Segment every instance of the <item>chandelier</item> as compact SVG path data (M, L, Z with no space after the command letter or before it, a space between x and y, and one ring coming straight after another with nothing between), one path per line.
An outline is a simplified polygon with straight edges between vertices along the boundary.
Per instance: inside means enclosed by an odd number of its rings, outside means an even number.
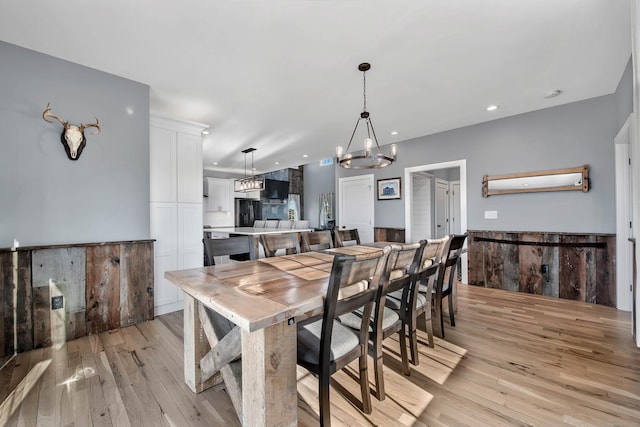
M366 107L366 73L372 66L368 63L361 63L357 68L363 72L363 96L364 104L363 111L358 118L350 140L345 152L342 146L336 147L336 156L341 167L351 169L374 169L386 167L396 161L397 152L397 148L396 144L390 144L390 154L383 153L378 142L369 113ZM359 125L363 119L366 124L366 137L364 140L364 152L357 154L353 154L349 150ZM375 141L375 151L373 146Z
M245 174L244 178L235 180L234 183L234 192L245 192L259 191L264 190L265 184L264 178L261 176L254 176L253 157L253 152L257 150L254 148L249 148L241 151L245 156ZM247 154L251 152L251 176L247 176Z

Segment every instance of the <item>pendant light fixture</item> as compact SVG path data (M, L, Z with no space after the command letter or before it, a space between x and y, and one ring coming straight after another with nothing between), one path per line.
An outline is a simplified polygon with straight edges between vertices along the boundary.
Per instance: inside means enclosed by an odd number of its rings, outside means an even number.
M383 153L378 142L369 113L366 106L366 73L372 66L368 63L361 63L357 68L363 72L363 96L364 104L363 111L358 118L350 140L345 152L341 146L336 147L336 156L341 167L351 169L374 169L386 167L396 161L397 152L397 148L396 144L390 144L390 154ZM359 125L363 119L366 124L366 136L363 142L363 151L355 155L349 151L353 140ZM373 145L375 142L375 150Z
M253 152L257 150L254 148L249 148L241 151L243 152L245 157L245 174L244 178L240 179L234 181L234 192L245 192L259 191L264 190L265 182L263 176L254 176L253 157ZM251 177L247 173L247 154L251 152Z

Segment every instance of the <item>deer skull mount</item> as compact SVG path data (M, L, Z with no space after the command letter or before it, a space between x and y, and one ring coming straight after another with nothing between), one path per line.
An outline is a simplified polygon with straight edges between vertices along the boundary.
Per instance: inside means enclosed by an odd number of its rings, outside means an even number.
M70 125L69 122L63 120L51 112L50 103L48 103L47 107L43 113L43 119L49 123L54 123L46 118L48 117L52 118L63 124L63 131L61 135L61 141L70 160L77 160L86 145L86 140L84 134L84 129L91 127L95 127L97 130L91 134L96 135L101 131L97 117L95 123L87 124L86 125L81 123L80 126Z

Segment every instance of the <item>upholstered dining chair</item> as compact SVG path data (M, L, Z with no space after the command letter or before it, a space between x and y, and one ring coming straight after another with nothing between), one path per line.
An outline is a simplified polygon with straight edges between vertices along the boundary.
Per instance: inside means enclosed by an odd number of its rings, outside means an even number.
M285 233L281 234L265 234L261 235L261 241L264 248L265 256L268 257L275 257L278 250L285 250L286 254L300 253L300 247L297 233Z
M294 221L288 220L280 220L277 227L279 229L286 229L288 230L293 229L294 225Z
M442 304L442 299L447 296L450 322L451 327L455 327L455 323L452 291L456 281L456 270L458 263L467 235L463 235L451 235L448 244L445 244L440 261L440 268L436 284L436 288L433 294L435 298L434 302L435 314L439 319L443 336L444 338L444 330Z
M360 239L359 234L357 229L340 229L336 228L334 231L335 239L335 247L344 247L346 242L352 242L355 244L360 245Z
M376 389L375 394L379 400L385 400L385 392L383 372L383 358L382 341L395 333L399 334L400 351L402 363L402 372L406 375L410 374L406 342L408 321L413 311L411 294L415 287L414 274L422 255L426 241L412 244L393 244L387 260L384 276L384 279L376 297L376 303L369 327L369 354L373 357ZM358 310L339 317L339 321L344 325L357 330L361 329L362 310ZM391 304L385 304L386 299L391 299Z
M266 220L265 223L265 228L274 229L278 228L279 220Z
M300 230L301 229L309 229L310 227L310 221L308 220L296 220L293 228L296 229Z
M297 352L297 363L319 377L320 426L327 426L331 425L329 394L330 376L343 368L352 361L359 359L359 379L362 397L361 410L369 415L372 410L368 377L367 350L369 341L367 328L355 331L337 322L338 317L361 307L363 323L368 325L376 296L383 277L384 268L390 248L386 247L382 250L354 256L338 254L334 258L321 320L311 319L298 323L297 336L298 343Z
M253 228L265 228L266 224L266 220L255 220L253 226Z
M224 239L213 239L207 238L203 239L205 254L205 265L210 266L215 265L214 257L224 256L245 255L241 258L249 259L251 252L251 244L250 239L246 236L238 236Z
M303 252L316 251L333 248L333 239L329 230L322 230L324 231L306 232L301 233L302 244L302 248Z

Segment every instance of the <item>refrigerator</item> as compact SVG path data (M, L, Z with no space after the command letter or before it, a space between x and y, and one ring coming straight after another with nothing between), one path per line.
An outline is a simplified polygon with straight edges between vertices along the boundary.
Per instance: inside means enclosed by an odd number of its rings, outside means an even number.
M259 200L249 199L245 199L235 198L235 227L252 227L255 220L262 219L261 203Z

